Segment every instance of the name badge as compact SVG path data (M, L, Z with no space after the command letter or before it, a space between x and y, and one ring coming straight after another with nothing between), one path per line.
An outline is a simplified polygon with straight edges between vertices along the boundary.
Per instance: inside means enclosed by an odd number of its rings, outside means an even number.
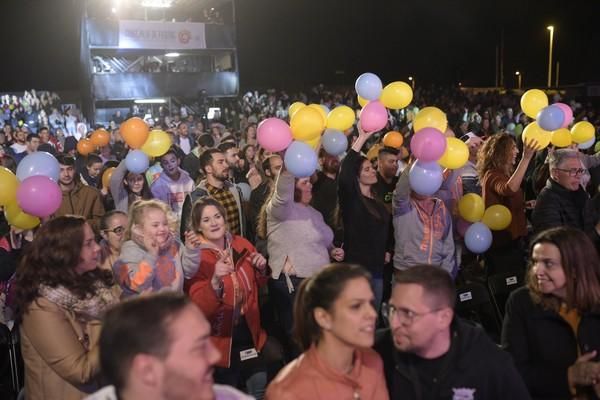
M240 351L240 359L241 361L245 361L251 359L256 358L258 357L258 353L255 348L251 348L246 350Z

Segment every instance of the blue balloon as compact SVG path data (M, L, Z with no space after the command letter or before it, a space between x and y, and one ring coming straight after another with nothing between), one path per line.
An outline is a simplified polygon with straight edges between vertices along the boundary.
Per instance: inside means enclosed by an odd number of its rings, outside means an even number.
M551 105L546 107L539 111L536 119L539 126L544 130L549 131L553 131L561 128L563 124L565 116L563 110L559 107L555 105Z
M443 181L443 174L442 169L437 162L428 162L416 161L411 167L409 174L409 183L412 190L421 195L428 196L432 195L438 191Z
M585 142L578 144L578 148L584 150L590 148L595 143L596 139L594 136L593 138Z
M355 89L358 95L363 98L369 101L377 100L380 96L382 91L382 83L379 77L372 73L367 72L360 75L357 79L355 83Z
M322 137L321 143L325 151L329 154L333 156L337 156L343 153L347 150L348 145L348 141L346 136L340 131L332 129L327 129Z
M29 177L34 176L45 176L49 178L54 182L58 182L60 174L60 165L54 156L49 153L41 151L37 151L26 156L21 160L17 167L16 176L22 182Z
M483 253L488 250L492 243L492 233L490 229L484 224L480 222L475 222L467 229L465 235L464 239L466 247L472 252L478 254Z
M327 115L328 113L329 115L330 110L326 105L320 104L320 105Z
M297 141L293 141L287 149L284 158L285 167L294 176L299 178L311 176L316 170L318 163L317 156L314 149L304 142Z
M148 169L149 165L149 160L147 155L142 151L137 149L129 152L125 159L125 164L128 170L129 171L138 174L142 174Z

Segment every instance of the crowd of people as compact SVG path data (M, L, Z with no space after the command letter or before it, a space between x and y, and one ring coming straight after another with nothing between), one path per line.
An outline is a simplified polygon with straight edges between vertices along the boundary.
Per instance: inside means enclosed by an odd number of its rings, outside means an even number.
M0 275L3 305L2 322L13 321L20 334L27 399L189 399L330 399L537 399L600 399L600 153L575 147L538 149L536 141L524 145L520 137L530 119L519 110L518 95L492 92L478 94L447 88L417 89L411 106L390 113L388 126L381 132L364 132L358 124L345 132L350 143L344 156L333 156L318 148L319 170L311 177L297 178L286 167L283 154L266 151L257 141L257 123L268 116L287 118L287 106L295 100L333 106L344 104L360 109L353 91L316 86L306 94L250 93L220 105L222 112L210 121L203 115L174 113L151 120L171 136L172 146L143 173L129 172L124 159L129 150L119 131L120 115L113 121L109 144L86 156L77 153L76 139L61 138L55 125L39 126L34 133L24 125L6 123L0 138L2 166L14 171L25 156L39 150L54 154L60 166L61 207L34 230L17 229L0 216ZM410 185L412 118L424 105L435 105L446 111L450 128L444 133L467 142L470 159L463 168L446 172L440 190L429 197L414 192ZM506 273L525 276L525 284L509 295L498 343L477 324L458 315L457 285ZM487 206L502 204L510 210L512 220L506 229L495 231L491 248L482 255L473 254L464 246L457 201L466 193L479 193ZM592 105L571 102L576 119L600 124ZM405 143L399 148L383 146L382 137L389 129L403 133Z

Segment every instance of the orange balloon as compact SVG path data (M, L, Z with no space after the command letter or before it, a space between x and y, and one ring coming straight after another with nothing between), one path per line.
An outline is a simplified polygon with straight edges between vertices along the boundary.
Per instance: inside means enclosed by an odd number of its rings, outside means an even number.
M114 167L108 167L104 172L102 178L102 184L104 188L109 188L111 178L113 173L116 168Z
M95 146L100 147L108 145L110 141L110 134L104 129L98 129L92 133L90 140Z
M82 155L85 156L94 151L95 147L93 143L89 139L85 138L86 139L81 139L77 144L77 152Z
M137 117L133 117L122 123L120 127L120 132L123 138L130 148L135 149L141 148L146 141L149 135L149 127L141 118Z
M396 131L388 131L383 138L383 142L384 146L398 149L402 146L403 142L403 137L401 133Z

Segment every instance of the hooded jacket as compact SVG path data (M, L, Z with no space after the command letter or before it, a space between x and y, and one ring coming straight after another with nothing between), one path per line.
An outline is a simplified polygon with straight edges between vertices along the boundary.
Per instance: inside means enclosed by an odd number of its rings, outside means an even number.
M194 183L187 172L180 168L179 167L180 176L177 181L172 180L163 170L159 177L152 185L151 190L153 197L166 203L177 216L181 217L182 210L185 198L194 188Z
M75 186L71 191L62 191L62 201L60 206L54 214L54 217L69 215L79 215L85 218L91 225L94 230L98 231L100 218L105 214L105 210L100 193L96 188L82 184L78 179L75 179Z

